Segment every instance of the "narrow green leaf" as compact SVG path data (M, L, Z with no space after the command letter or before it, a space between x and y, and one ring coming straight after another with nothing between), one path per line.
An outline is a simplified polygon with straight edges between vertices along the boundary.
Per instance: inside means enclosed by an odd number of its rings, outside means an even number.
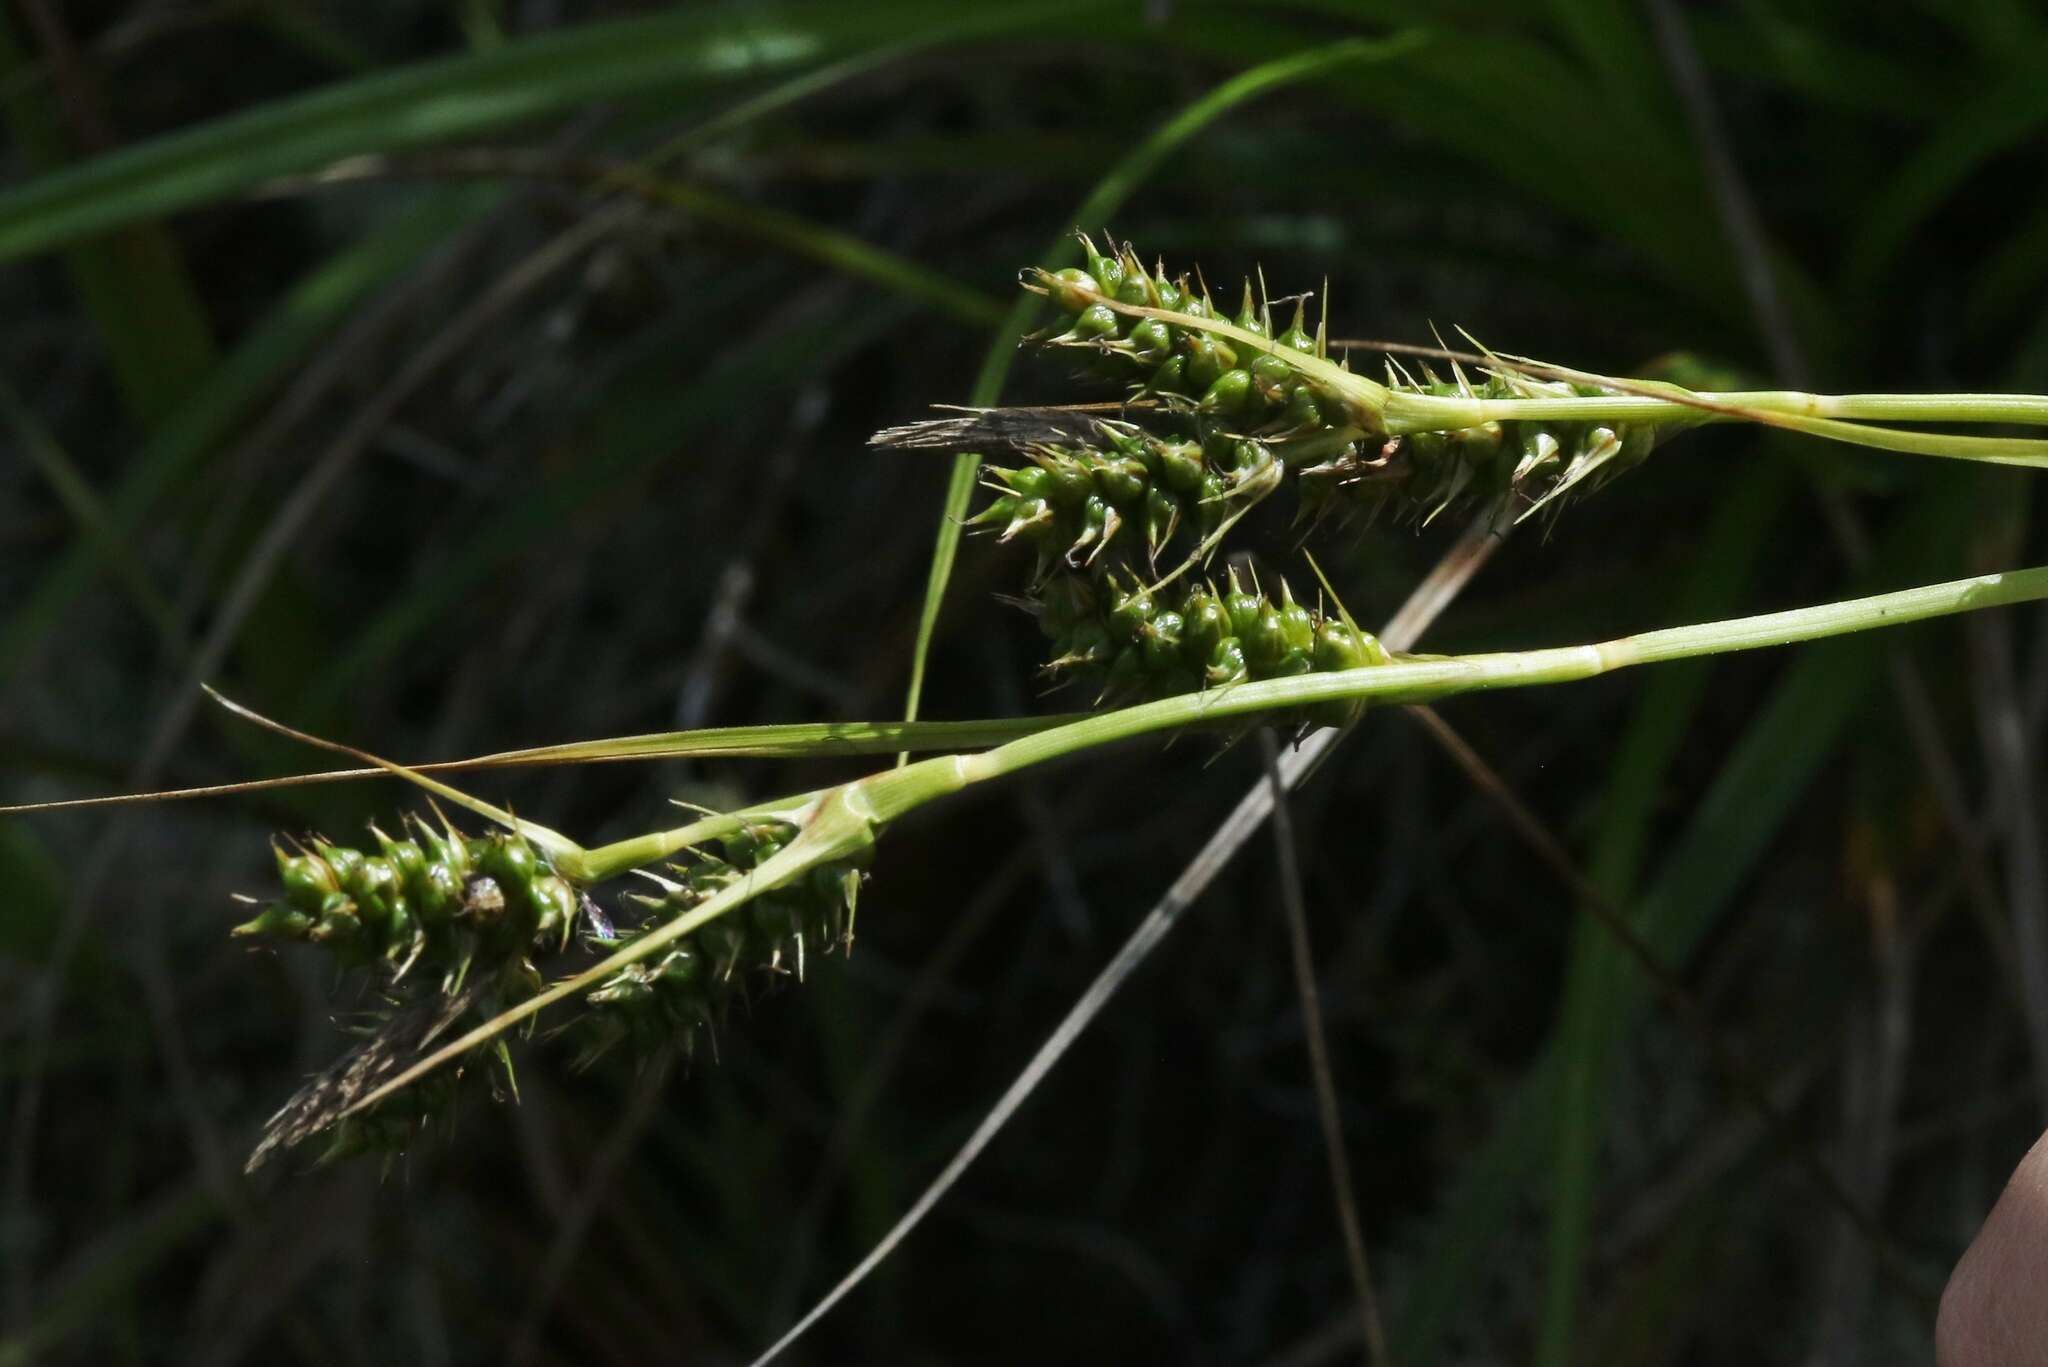
M134 534L161 498L199 467L360 298L402 270L433 242L499 199L496 191L472 187L425 197L396 222L343 251L302 281L229 355L151 437L125 469L120 483L106 501L105 519L111 538L124 542ZM83 539L67 548L0 625L0 677L17 668L25 652L55 628L69 604L104 566L101 540Z
M854 236L795 215L721 194L696 185L624 168L615 175L619 183L636 193L709 221L741 231L752 241L775 246L879 286L969 324L985 327L1005 317L1006 309L1000 301L907 258L885 250Z
M1548 11L1576 48L1581 61L1597 72L1610 97L1625 105L1637 119L1647 120L1670 111L1663 94L1667 84L1662 63L1645 27L1640 5L1619 0L1548 0Z
M523 766L664 758L794 757L820 759L895 753L901 750L968 750L984 748L1077 721L1088 714L1068 713L1039 716L952 721L852 721L757 725L650 734L571 743L503 752L463 763L465 767Z

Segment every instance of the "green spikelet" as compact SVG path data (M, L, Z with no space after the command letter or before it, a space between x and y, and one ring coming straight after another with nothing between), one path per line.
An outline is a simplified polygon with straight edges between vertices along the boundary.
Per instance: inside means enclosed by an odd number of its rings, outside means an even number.
M731 914L708 923L660 955L627 966L586 994L587 1015L574 1026L585 1064L624 1043L643 1053L672 1040L687 1053L722 1019L732 996L745 991L750 976L781 975L801 980L816 956L850 950L861 873L849 864L814 868L806 878L756 896ZM747 877L795 837L796 828L780 821L748 824L719 841L720 853L701 852L691 861L670 866L667 876L645 873L658 892L631 898L650 913L643 924L622 933L591 938L594 947L607 951L626 945Z
M467 838L445 823L439 832L409 815L400 840L371 827L378 851L369 854L317 838L300 847L273 846L284 895L232 931L233 935L319 944L345 969L376 968L396 979L415 971L440 975L443 991L457 991L473 973L531 975L530 956L557 953L566 946L580 902L573 888L553 872L522 837L508 831Z
M1047 583L1033 606L1054 654L1045 671L1056 680L1081 679L1098 687L1103 702L1131 703L1243 682L1363 667L1387 662L1391 657L1375 638L1348 621L1300 604L1284 580L1277 601L1232 569L1221 592L1206 582L1154 592L1127 574L1108 573L1093 579L1066 573ZM1347 707L1319 710L1313 721L1337 725L1350 718Z
M1162 266L1148 272L1128 245L1105 257L1085 235L1080 237L1089 268L1027 273L1026 286L1044 294L1068 317L1064 327L1039 337L1044 344L1081 350L1090 357L1094 373L1116 377L1166 407L1234 425L1238 431L1351 428L1361 435L1383 430L1371 396L1378 386L1353 380L1327 360L1321 338L1306 331L1305 299L1296 299L1292 324L1275 336L1270 303L1246 281L1239 311L1231 318L1185 277L1169 280Z
M1033 445L1026 453L1031 463L1017 467L989 466L985 485L998 496L967 524L999 531L999 541L1021 540L1037 549L1036 578L1042 579L1056 568L1085 569L1102 561L1106 553L1141 549L1156 568L1169 545L1195 546L1209 539L1232 513L1247 508L1265 496L1278 481L1260 472L1272 462L1254 451L1233 459L1230 441L1221 442L1221 457L1213 463L1199 442L1157 438L1128 423L1104 422L1097 425L1098 444L1081 446Z
M1510 518L1528 517L1641 462L1660 440L1685 423L1612 427L1585 423L1488 422L1388 437L1383 415L1390 397L1500 400L1597 395L1608 391L1488 371L1476 384L1459 368L1448 383L1425 370L1421 382L1390 365L1385 384L1366 380L1327 354L1326 325L1307 331L1306 297L1295 298L1291 323L1276 335L1269 301L1247 281L1236 316L1226 318L1204 291L1145 269L1128 245L1107 257L1083 236L1089 267L1027 274L1026 282L1068 315L1065 324L1037 338L1042 344L1084 353L1090 374L1122 380L1158 435L1149 436L1126 423L1107 427L1098 449L1060 449L1058 458L1085 467L1123 458L1144 441L1192 443L1208 470L1221 478L1219 524L1280 487L1288 474L1298 474L1302 509L1311 517L1428 519L1458 505L1492 504ZM1028 534L1041 544L1041 574L1050 562L1049 545L1072 564L1080 528L1048 497L1044 515L1007 502L1007 492L985 518L1005 524L1005 539ZM1150 538L1175 521L1167 494L1186 500L1188 493L1163 489L1155 513L1149 488L1098 495L1126 522L1136 517ZM1009 488L1004 471L990 472L1000 493Z

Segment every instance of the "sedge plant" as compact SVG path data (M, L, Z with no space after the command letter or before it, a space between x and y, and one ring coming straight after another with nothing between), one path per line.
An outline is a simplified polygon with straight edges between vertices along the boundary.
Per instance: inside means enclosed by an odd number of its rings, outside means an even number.
M1369 378L1331 338L1326 301L1245 282L1226 306L1201 282L1082 238L1085 267L1025 273L1022 287L1051 301L1060 319L1033 339L1110 396L1059 408L973 410L879 434L878 447L964 450L983 460L990 497L965 523L1032 552L1014 600L1034 615L1049 643L1042 681L1069 689L1084 711L970 722L796 724L622 738L485 757L474 766L687 755L876 755L868 775L592 846L486 801L431 771L295 731L223 698L235 713L361 762L362 767L296 781L391 773L423 789L428 807L358 841L282 835L274 844L281 887L232 931L251 940L309 945L375 989L383 1026L277 1112L250 1163L320 1135L330 1155L402 1151L435 1121L466 1068L510 1082L509 1038L543 1026L584 1062L610 1052L693 1054L730 1020L733 1001L773 983L798 983L853 946L861 881L890 825L918 810L1037 766L1180 732L1232 741L1260 722L1306 731L1357 726L1373 707L1427 703L1460 693L1573 682L1640 665L1783 645L2048 597L2048 567L2013 570L1757 616L1668 627L1603 642L1451 657L1392 650L1358 624L1306 554L1300 581L1265 581L1230 558L1247 512L1273 499L1291 500L1303 540L1470 508L1496 526L1553 516L1701 424L1748 421L1885 452L2028 466L2048 465L2048 440L1928 431L1896 423L2048 425L2048 396L1697 392L1656 378L1614 378L1472 349L1414 348ZM484 824L465 832L448 808ZM926 757L885 768L897 751Z

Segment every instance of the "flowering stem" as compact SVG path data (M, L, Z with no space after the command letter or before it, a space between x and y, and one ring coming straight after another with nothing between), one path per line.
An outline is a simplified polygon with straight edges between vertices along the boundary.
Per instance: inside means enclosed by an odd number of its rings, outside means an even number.
M1590 421L1676 428L1711 421L1744 421L1784 428L1860 446L1912 454L2048 468L2048 440L1960 435L1864 426L1865 421L1957 421L2048 425L2048 396L1943 394L1817 395L1794 391L1698 393L1676 385L1612 378L1516 357L1475 356L1469 359L1517 373L1538 374L1614 391L1587 395L1531 393L1510 397L1420 393L1374 382L1325 354L1303 354L1273 338L1209 314L1128 302L1081 280L1060 278L1043 271L1025 273L1025 289L1061 298L1071 313L1093 303L1114 313L1222 338L1241 359L1269 355L1318 387L1339 424L1394 436L1471 428L1490 422Z
M1911 454L2034 467L2048 466L2048 440L1975 436L1865 426L1847 419L1888 419L1906 421L2010 422L2048 425L2048 396L1935 394L1921 395L1820 395L1789 391L1732 392L1724 393L1679 391L1684 397L1665 398L1636 394L1489 399L1391 393L1385 403L1385 429L1391 434L1458 429L1490 421L1581 421L1676 426L1723 421L1743 421L1784 428L1856 445Z
M1415 418L1441 418L1454 412L1472 421L1509 420L1517 418L1662 423L1689 416L1697 420L1746 417L1748 413L1716 413L1713 409L1739 409L1795 417L1865 421L1992 423L2048 425L2048 396L2019 394L1977 394L1959 393L1822 395L1795 391L1698 392L1690 393L1696 404L1641 394L1486 400L1439 399L1432 396L1404 395L1403 400L1414 400Z
M1331 701L1425 702L1463 692L1576 681L1631 666L1800 642L2004 604L2048 598L2048 566L1974 577L1868 597L1739 619L1659 630L1597 644L1455 657L1409 657L1390 664L1242 684L1121 709L1013 741L979 755L924 762L966 765L971 781L1007 775L1037 763L1155 731Z
M1463 692L1582 680L1627 667L1813 640L1995 606L2048 598L2048 566L1986 575L1812 607L1656 631L1596 644L1459 657L1407 657L1390 664L1234 685L1104 713L1007 742L985 752L934 757L836 788L758 805L748 812L773 813L801 822L800 836L749 875L725 887L702 905L633 941L591 967L555 984L437 1049L356 1101L349 1111L360 1111L552 1004L591 988L632 963L654 954L732 909L819 866L862 856L886 823L975 783L1005 777L1037 764L1148 734L1332 701L1425 702ZM660 858L736 824L736 813L574 854L577 869L560 871L581 881L598 881Z

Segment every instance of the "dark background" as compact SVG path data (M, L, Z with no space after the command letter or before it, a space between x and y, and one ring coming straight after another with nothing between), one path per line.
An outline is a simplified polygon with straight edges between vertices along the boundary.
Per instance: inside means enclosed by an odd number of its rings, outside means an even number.
M1343 38L1419 31L1425 44L1239 103L1155 166L1107 226L1213 284L1262 267L1276 294L1328 285L1339 333L1422 342L1459 326L1496 348L1627 374L1677 352L1757 384L1843 390L2048 388L2047 21L2033 5L1284 3L643 5L505 0L11 3L0 287L0 799L24 802L294 773L321 758L193 703L195 675L304 728L414 759L680 727L900 715L947 458L866 450L870 432L966 397L1015 283L1136 144L1237 71ZM1372 717L1296 803L1326 1015L1378 1286L1399 1362L1924 1362L1938 1285L2043 1117L2012 928L2044 913L2036 752L2048 691L2039 612L2015 609L1859 640L1457 701L1441 710L1652 937L1789 1121L1765 1128L1493 807L1402 714ZM269 835L317 828L347 838L415 804L390 782L0 819L1 1361L741 1362L850 1265L913 1198L1257 772L1257 749L1193 738L1083 758L922 812L887 835L861 906L859 950L732 1015L710 1060L660 1078L617 1056L580 1075L542 1039L522 1045L518 1106L480 1094L403 1161L238 1172L266 1114L342 1045L334 1020L360 1003L317 956L230 944L231 893L270 891ZM1322 1362L1358 1356L1267 839L1223 876L931 1221L792 1360ZM1610 489L1508 542L1424 644L1442 652L1564 644L2020 565L2039 552L2027 476L1721 430L1682 437ZM477 791L590 842L674 823L667 800L750 801L863 773L860 763L596 765L476 779ZM1085 705L1041 694L1017 554L967 542L933 649L925 715L954 719ZM1318 537L1318 556L1360 620L1380 621L1455 539L1451 520ZM1819 1153L1894 1241L1911 1295L1818 1193L1799 1155ZM1074 397L1060 363L1022 356L1007 401ZM600 174L687 135L639 194L607 191ZM376 103L377 81L429 60L449 64ZM1283 518L1243 539L1291 568ZM161 142L213 124L240 141Z

